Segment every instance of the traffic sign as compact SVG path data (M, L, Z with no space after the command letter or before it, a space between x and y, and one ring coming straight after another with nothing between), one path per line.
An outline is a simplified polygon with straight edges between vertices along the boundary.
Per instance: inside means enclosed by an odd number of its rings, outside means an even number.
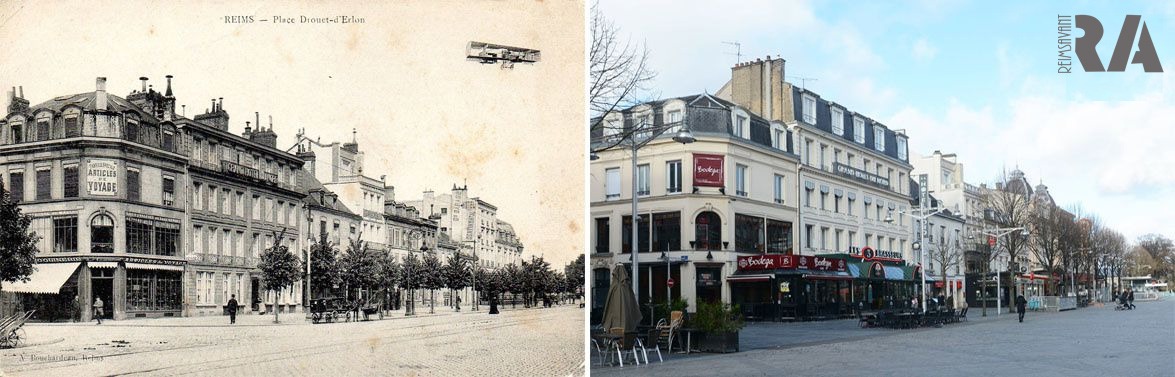
M671 278L670 277L667 281L668 288L669 287L673 287L674 285L674 280Z

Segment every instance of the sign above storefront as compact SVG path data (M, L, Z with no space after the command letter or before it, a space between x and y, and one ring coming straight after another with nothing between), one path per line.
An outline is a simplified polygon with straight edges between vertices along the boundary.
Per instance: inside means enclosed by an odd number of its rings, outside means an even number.
M724 187L723 173L724 159L724 155L697 154L693 154L694 164L694 175L693 186L719 187Z
M738 256L738 270L770 270L779 268L786 269L813 270L826 271L847 271L847 264L845 259L822 257L795 255L788 255L766 254L768 255Z
M118 167L116 161L112 160L89 160L87 164L87 169L86 182L89 194L96 196L115 196L117 193Z
M854 247L850 247L849 252L850 256L868 261L879 261L902 262L902 255L900 252L885 250L877 250L867 246L862 248Z

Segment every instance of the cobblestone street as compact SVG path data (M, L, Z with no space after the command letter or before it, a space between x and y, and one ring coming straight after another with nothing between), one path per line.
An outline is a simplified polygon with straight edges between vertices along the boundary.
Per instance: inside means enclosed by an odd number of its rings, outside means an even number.
M489 316L484 306L481 311L453 313L450 308L436 308L438 314L404 318L400 312L381 321L310 325L301 314L282 314L282 324L272 324L272 315L253 315L238 317L238 325L228 326L228 317L206 317L108 321L103 324L30 324L25 327L30 341L38 345L0 351L0 371L13 376L182 375L417 375L422 376L489 375L583 375L583 310L570 304L547 309L504 309L500 315ZM417 310L427 314L426 307Z
M616 367L592 365L592 376L642 375L667 376L707 376L716 375L749 376L772 375L837 376L873 375L884 376L1056 375L1075 376L1171 376L1175 368L1175 300L1169 298L1156 302L1136 302L1137 311L1114 311L1112 305L1057 313L1029 312L1024 323L1017 323L1015 314L981 319L973 307L973 321L943 327L905 330L879 329L856 329L856 320L787 324L755 324L744 329L743 334L755 327L779 327L770 331L779 335L773 347L762 335L743 340L743 352L722 355L708 354L674 355L664 363L657 363L655 355L650 365ZM810 328L819 334L805 334L793 328Z

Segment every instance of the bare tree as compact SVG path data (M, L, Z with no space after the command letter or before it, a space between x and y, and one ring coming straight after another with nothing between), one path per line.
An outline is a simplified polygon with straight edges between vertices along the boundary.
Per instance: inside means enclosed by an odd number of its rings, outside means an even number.
M1169 280L1173 277L1171 273L1175 272L1172 265L1175 260L1175 243L1170 239L1158 234L1147 234L1138 238L1137 244L1149 256L1152 263L1152 271L1156 277L1165 277Z
M1037 261L1050 275L1053 290L1046 289L1046 296L1050 293L1056 294L1060 281L1054 277L1061 263L1061 258L1067 245L1065 240L1069 236L1072 221L1070 216L1065 211L1049 202L1038 202L1032 212L1031 223L1031 233L1035 242L1031 243L1030 250Z
M589 134L595 137L612 135L608 142L597 144L593 143L592 152L597 152L617 146L620 140L624 140L636 127L625 129L623 120L612 125L605 121L605 115L615 110L627 108L641 102L636 98L638 93L650 89L646 86L656 77L656 72L649 67L649 50L643 43L636 44L622 37L619 28L602 14L597 3L592 3L590 24L592 40L589 50L589 99L590 113L592 117Z
M934 246L932 250L928 250L927 256L938 269L936 272L943 283L943 293L945 297L948 287L947 271L952 268L956 268L962 263L964 255L961 245L962 240L955 237L951 237L944 231L937 236L931 244Z
M988 189L983 192L981 199L985 207L991 212L989 218L996 226L1011 228L1022 227L1026 228L1030 226L1031 212L1028 192L1009 186L1008 172L1004 171L1001 175L995 189ZM1009 260L1009 271L1019 271L1018 263L1027 254L1029 239L1013 236L1006 238L1004 244ZM993 260L998 254L992 253L988 256Z

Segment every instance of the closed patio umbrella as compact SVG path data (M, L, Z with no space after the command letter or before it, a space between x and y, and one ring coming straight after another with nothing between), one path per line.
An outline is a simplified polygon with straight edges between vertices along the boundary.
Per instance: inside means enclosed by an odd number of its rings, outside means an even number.
M614 268L611 277L611 283L605 303L602 327L606 330L618 327L624 328L625 332L633 332L642 318L635 295L631 289L631 281L626 269L621 264Z

